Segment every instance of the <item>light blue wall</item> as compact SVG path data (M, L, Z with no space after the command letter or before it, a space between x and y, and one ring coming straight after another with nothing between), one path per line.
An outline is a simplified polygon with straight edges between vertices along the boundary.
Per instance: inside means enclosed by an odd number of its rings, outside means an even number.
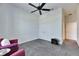
M51 38L55 38L59 39L61 45L63 41L63 31L62 33L63 29L62 24L63 26L62 22L63 24L62 19L62 8L60 8L55 10L54 10L48 13L44 14L41 16L40 17L39 21L40 19L40 24L39 28L40 26L39 34L39 38L46 40L51 41Z
M19 43L21 43L33 40L37 38L38 36L38 16L36 15L27 14L27 12L23 10L9 4L0 4L0 34L6 38L10 39L13 38L18 38L19 39Z

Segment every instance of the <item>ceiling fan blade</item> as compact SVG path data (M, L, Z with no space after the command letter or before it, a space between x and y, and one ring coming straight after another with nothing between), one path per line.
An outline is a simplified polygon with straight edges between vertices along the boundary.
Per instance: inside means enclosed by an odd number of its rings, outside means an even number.
M50 9L41 9L44 11L50 11Z
M35 10L30 13L32 13L38 11L36 10Z
M40 7L41 10L46 3L42 3Z
M30 3L28 4L34 7L37 8L36 6Z
M39 12L41 16L42 14L41 10L40 9Z

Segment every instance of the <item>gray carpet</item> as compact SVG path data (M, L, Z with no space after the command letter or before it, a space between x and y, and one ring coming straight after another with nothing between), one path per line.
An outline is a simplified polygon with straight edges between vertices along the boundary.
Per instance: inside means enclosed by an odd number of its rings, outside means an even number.
M53 45L49 42L44 40L39 39L25 43L21 44L20 47L20 48L24 48L26 53L26 56L79 56L79 49L76 43L77 42L71 41L66 41L61 45Z

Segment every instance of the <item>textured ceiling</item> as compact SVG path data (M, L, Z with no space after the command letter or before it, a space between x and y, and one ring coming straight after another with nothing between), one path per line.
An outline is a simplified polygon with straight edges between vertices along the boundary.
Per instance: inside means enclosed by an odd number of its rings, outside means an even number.
M67 14L75 12L76 9L79 4L75 3L48 3L42 8L47 8L52 9L53 7L54 10L58 8L63 8L66 15ZM29 13L34 10L35 10L37 9L31 6L27 4L29 3L15 3L10 5L17 6L19 8L23 9L27 12ZM38 6L40 6L38 5L42 3L33 3L34 5ZM34 12L36 13L32 13L34 14L38 14L38 11ZM43 13L47 13L49 11L43 11Z

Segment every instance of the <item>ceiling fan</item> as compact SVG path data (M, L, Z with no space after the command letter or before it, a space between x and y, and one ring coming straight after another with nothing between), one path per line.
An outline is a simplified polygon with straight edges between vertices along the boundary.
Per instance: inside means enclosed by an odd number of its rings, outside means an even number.
M39 3L39 6L36 6L31 3L29 3L29 5L37 9L33 11L30 12L33 13L37 11L39 11L39 14L42 15L42 11L50 11L52 9L49 9L43 8L46 3L42 3L41 6Z

